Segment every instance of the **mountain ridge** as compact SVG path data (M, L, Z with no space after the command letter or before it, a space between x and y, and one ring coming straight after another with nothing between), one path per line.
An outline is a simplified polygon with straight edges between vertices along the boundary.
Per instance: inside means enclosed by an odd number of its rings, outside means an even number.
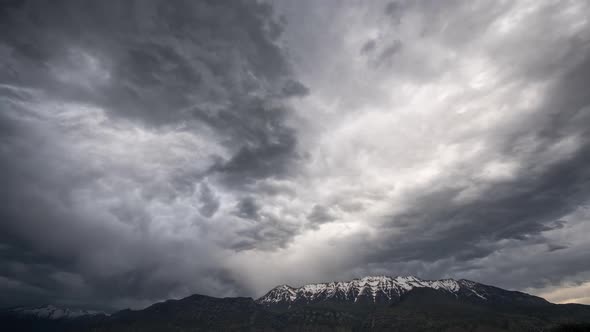
M293 287L285 284L277 286L255 301L260 304L266 306L279 306L288 307L293 305L310 304L331 301L335 302L358 303L390 304L398 301L407 293L417 288L427 288L451 294L455 296L476 301L504 301L513 298L517 301L526 301L539 304L550 303L544 299L518 291L511 291L465 279L445 279L431 280L423 279L413 276L367 276L360 278L356 278L349 281L337 281L307 284L300 287Z
M16 331L57 332L91 331L95 332L162 331L299 331L303 332L334 331L433 331L587 331L583 329L559 329L566 324L577 323L590 324L590 305L553 304L539 297L516 291L510 291L464 279L424 280L413 276L405 277L369 276L352 280L310 284L299 287L279 285L256 300L249 297L231 297L219 298L196 294L180 299L173 299L155 303L141 310L126 309L108 315L100 314L61 316L38 314L39 310L27 310L0 311L0 325Z

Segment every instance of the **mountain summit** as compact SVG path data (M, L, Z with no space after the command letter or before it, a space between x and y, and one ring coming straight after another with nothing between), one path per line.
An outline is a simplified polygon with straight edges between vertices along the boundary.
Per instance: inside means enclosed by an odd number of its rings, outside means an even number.
M549 302L541 298L515 291L509 291L463 279L457 280L452 279L430 280L425 280L412 276L399 276L395 277L383 276L369 276L349 281L343 281L309 284L296 288L286 285L279 285L260 298L255 302L268 307L289 307L293 305L302 305L326 302L344 303L383 304L399 302L403 296L416 289L431 290L437 293L452 295L457 298L473 302L510 303L545 304Z

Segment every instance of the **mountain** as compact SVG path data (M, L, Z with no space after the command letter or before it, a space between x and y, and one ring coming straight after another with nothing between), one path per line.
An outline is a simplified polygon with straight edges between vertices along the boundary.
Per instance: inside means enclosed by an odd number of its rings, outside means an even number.
M430 289L442 293L452 295L459 299L474 302L482 302L499 304L506 303L526 303L532 305L549 304L545 299L519 292L509 291L463 279L459 280L448 279L436 280L423 280L413 276L405 277L370 276L350 281L344 281L314 284L310 284L297 288L286 285L277 286L255 302L268 307L288 308L294 305L311 304L326 302L342 303L381 304L390 304L399 302L404 295L416 289Z
M343 281L304 285L298 288L285 285L277 286L258 299L240 297L232 298L218 298L201 295L194 295L178 300L170 300L152 305L142 310L123 310L109 315L97 314L93 312L61 309L54 307L22 308L0 311L0 326L9 331L63 332L76 331L111 332L144 331L302 331L453 331L458 332L477 331L482 332L491 331L590 331L590 306L570 304L559 305L551 303L541 298L520 292L511 291L466 280L423 280L416 277L393 277L379 276Z
M4 315L11 315L26 318L36 318L56 320L61 319L68 319L81 318L87 316L105 315L105 313L97 311L57 307L53 305L44 305L46 306L30 307L19 307L7 309L4 311Z
M28 307L17 307L0 310L0 327L2 331L52 332L73 331L89 331L101 321L107 319L108 315L102 312L89 310L60 307L53 305L44 305L46 306Z

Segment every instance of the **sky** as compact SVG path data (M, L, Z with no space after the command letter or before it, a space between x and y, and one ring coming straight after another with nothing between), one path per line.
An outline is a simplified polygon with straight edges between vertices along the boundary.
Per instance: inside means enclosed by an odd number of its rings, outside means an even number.
M278 284L300 285L374 275L414 275L425 279L463 278L543 296L554 302L590 303L590 4L586 0L365 1L356 0L196 1L9 0L0 7L0 306L52 304L103 309L141 308L157 301L198 293L215 296L260 296Z

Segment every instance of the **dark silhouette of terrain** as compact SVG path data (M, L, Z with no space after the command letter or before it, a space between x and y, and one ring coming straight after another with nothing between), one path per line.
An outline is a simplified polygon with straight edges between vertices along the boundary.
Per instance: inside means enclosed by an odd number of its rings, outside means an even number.
M0 313L0 325L4 331L91 331L95 332L168 331L377 331L447 331L451 332L536 331L571 332L590 331L590 306L575 304L554 304L535 296L471 282L467 288L448 288L414 287L403 291L400 296L392 296L390 300L359 301L366 287L351 292L353 297L338 295L334 288L319 289L317 294L304 293L305 288L296 293L288 289L291 304L287 305L279 300L285 298L280 293L285 286L277 287L256 301L251 298L217 298L200 295L194 295L178 300L170 300L152 305L142 310L122 310L111 315L95 314L72 318L66 317L52 319L30 315L16 314L14 310L5 310ZM374 283L372 289L373 299L377 298L377 290L383 290L383 284ZM297 298L298 294L308 294L310 301L305 301ZM470 296L469 287L475 287L478 296ZM335 285L331 283L319 285Z

